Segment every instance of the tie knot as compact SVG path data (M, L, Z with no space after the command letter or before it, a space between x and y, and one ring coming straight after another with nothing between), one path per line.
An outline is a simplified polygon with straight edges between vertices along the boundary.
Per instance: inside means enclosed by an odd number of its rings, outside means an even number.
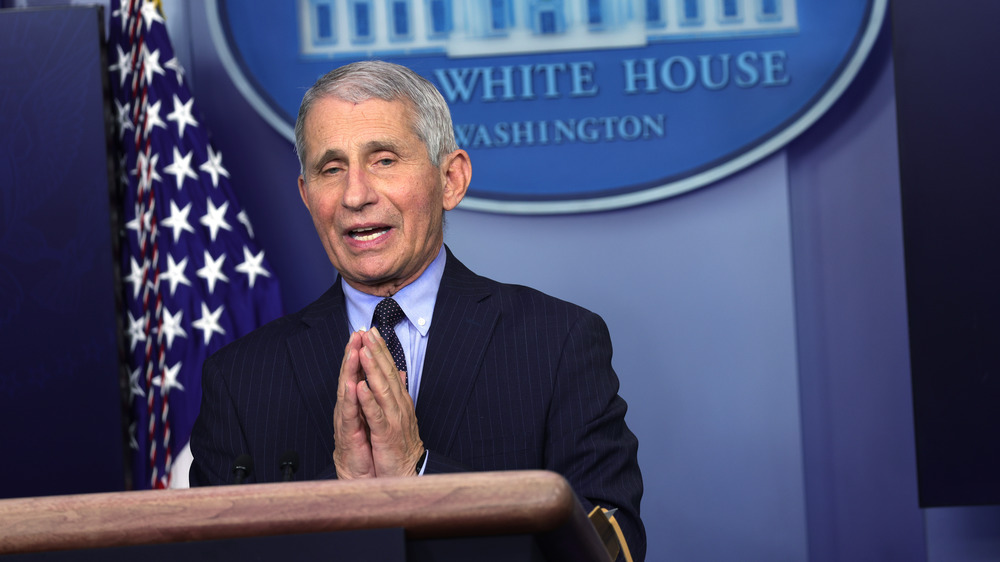
M398 303L389 296L378 303L374 311L373 324L375 327L386 328L392 328L406 317Z

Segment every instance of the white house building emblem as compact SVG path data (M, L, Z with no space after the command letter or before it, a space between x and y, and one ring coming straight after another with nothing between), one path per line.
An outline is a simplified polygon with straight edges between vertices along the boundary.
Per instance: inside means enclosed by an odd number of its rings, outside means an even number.
M301 52L307 55L385 57L403 54L442 53L449 57L477 56L645 46L657 41L783 34L798 32L796 0L729 0L721 2L698 0L423 0L298 0Z

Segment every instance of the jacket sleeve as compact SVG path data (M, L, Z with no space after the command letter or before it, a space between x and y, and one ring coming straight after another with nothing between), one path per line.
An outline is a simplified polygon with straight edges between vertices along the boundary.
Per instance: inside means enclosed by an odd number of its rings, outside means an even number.
M611 365L612 347L609 331L603 320L595 314L586 311L570 329L563 346L557 369L554 393L548 416L544 467L566 476L588 513L595 505L618 510L616 516L634 560L644 560L646 547L645 530L640 518L640 502L643 490L642 478L637 459L638 440L625 423L626 403L618 394L619 380Z

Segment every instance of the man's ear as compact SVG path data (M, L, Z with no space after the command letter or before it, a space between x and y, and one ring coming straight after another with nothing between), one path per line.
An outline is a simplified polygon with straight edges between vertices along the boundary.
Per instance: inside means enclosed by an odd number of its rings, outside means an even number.
M441 168L444 177L443 196L443 206L445 211L454 209L465 196L471 181L471 159L465 150L459 149L444 157Z
M308 199L306 193L307 187L303 176L301 174L298 178L298 185L300 196L304 204L310 212Z

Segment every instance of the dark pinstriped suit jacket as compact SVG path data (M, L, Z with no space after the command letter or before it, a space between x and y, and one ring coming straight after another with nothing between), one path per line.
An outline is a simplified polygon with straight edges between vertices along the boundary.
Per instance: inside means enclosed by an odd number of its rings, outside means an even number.
M643 484L637 462L637 439L624 423L626 404L617 394L619 382L611 366L611 341L605 322L589 311L525 287L502 284L474 274L449 252L434 311L416 412L421 437L429 453L425 473L549 468L567 478L588 511L593 504L615 509L635 561L644 559L645 535L638 513ZM194 461L189 478L193 486L230 483L234 458L248 452L254 460L250 481L280 481L279 459L285 451L296 450L302 459L295 479L336 478L331 456L335 446L332 422L340 363L350 332L340 280L320 298L299 312L270 323L220 350L204 364L202 405L191 438Z

